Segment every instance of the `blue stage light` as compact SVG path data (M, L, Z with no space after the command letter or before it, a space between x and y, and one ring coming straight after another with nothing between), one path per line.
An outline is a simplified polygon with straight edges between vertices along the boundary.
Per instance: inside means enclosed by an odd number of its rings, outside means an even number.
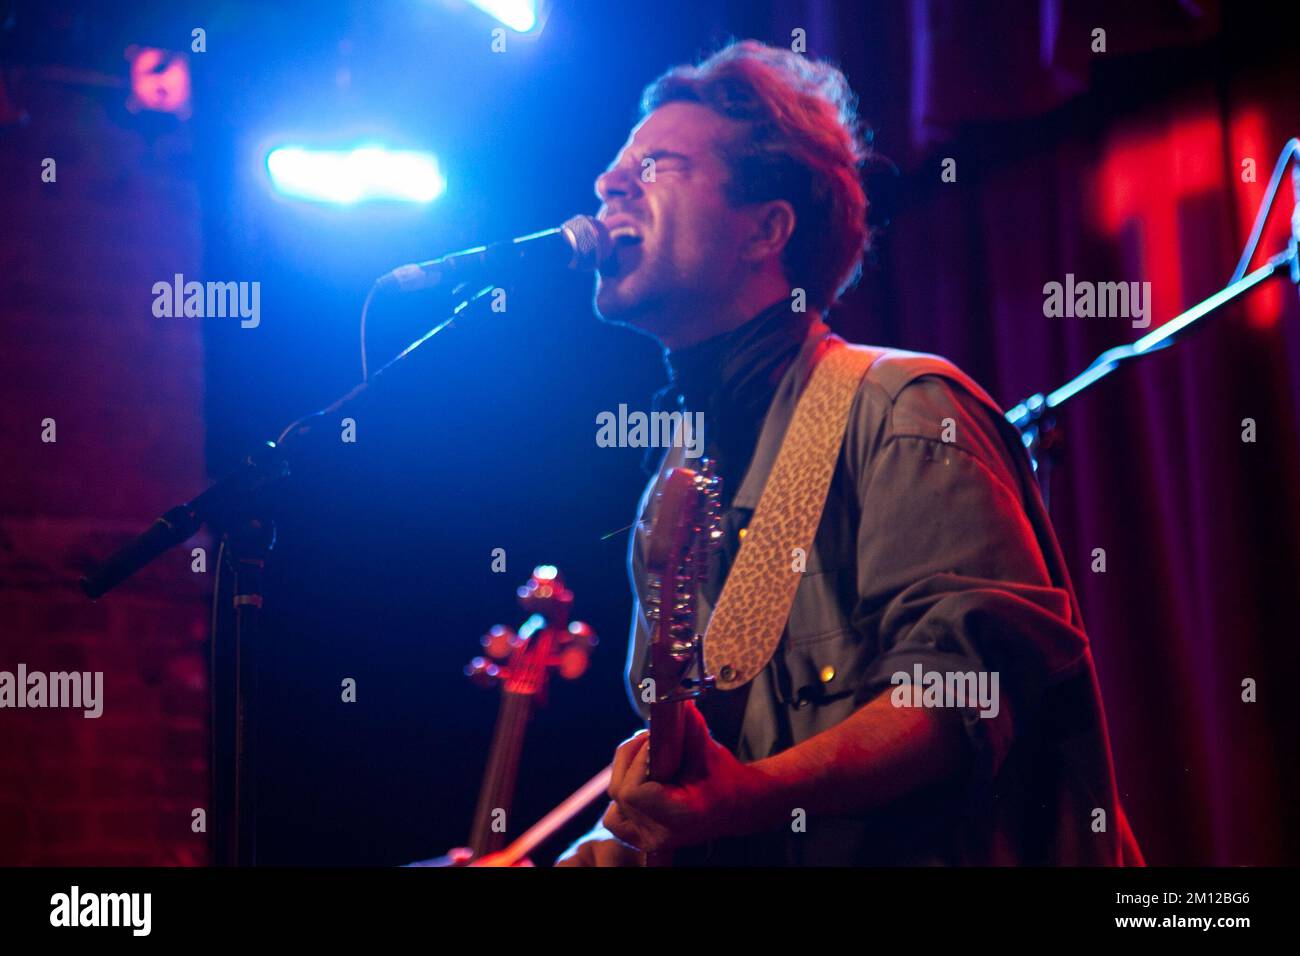
M517 32L525 33L533 29L537 22L537 0L468 0L471 4Z
M387 149L377 145L367 145L348 150L321 150L294 146L278 147L267 155L266 166L275 189L282 194L304 200L348 205L371 200L428 203L442 195L446 188L446 182L433 155L425 152Z

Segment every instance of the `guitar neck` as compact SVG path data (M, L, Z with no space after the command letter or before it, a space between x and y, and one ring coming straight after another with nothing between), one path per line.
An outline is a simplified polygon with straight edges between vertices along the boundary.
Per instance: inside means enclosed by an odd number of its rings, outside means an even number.
M497 851L505 845L506 829L517 778L525 732L532 705L532 696L503 691L487 765L476 808L469 844L475 859ZM500 818L506 825L493 829L493 823Z
M648 650L648 667L652 697L650 704L647 777L652 781L666 783L677 778L684 750L685 701L698 694L704 683L699 635L696 631L696 596L709 567L708 558L720 535L718 484L706 459L698 472L683 468L673 468L664 476L655 500L655 514L647 542L644 565L653 576L652 605L654 628ZM669 866L670 856L664 852L646 855L647 866Z
M650 709L647 777L654 782L669 782L676 776L682 759L684 735L684 701L672 701L652 704ZM644 864L649 867L667 867L672 865L672 852L666 852L645 854Z
M649 730L648 779L657 782L671 782L676 775L682 758L684 727L683 701L673 701L653 704L650 709Z

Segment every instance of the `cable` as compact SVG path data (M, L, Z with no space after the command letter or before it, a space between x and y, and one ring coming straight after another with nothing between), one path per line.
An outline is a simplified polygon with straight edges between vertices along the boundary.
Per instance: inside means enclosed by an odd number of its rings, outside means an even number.
M373 286L363 305L361 324L363 379L348 392L324 408L303 416L286 426L273 444L280 445L301 425L310 419L323 416L336 411L369 388L371 377L366 366L364 335L366 312L375 291ZM492 291L496 287L488 284L460 302L448 316L405 348L375 372L377 377L409 355L431 338L449 326L469 307ZM456 287L455 294L459 294L467 286L464 282Z
M224 558L225 546L225 536L220 539L219 549L216 558L216 568L214 581L213 600L210 619L210 632L215 646L216 631L219 621L220 595L222 562Z
M366 320L369 306L379 287L379 283L375 282L371 287L364 301L360 319L360 353L362 380L364 382L368 380L368 371L366 337Z

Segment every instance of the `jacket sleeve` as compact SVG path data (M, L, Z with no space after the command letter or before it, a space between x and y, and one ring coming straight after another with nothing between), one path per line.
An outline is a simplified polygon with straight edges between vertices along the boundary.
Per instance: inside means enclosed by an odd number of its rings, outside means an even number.
M958 675L972 675L992 698L959 707L974 756L975 780L992 780L1015 738L1030 731L1045 690L1088 666L1087 640L1076 620L1069 590L1053 583L1019 489L1013 454L994 417L998 412L954 380L928 374L908 382L890 399L889 419L854 478L861 510L856 539L858 600L851 620L856 631L877 641L879 650L856 689L855 703L862 704L885 692L901 705L914 700L911 685L918 666L927 684L934 673L947 682Z

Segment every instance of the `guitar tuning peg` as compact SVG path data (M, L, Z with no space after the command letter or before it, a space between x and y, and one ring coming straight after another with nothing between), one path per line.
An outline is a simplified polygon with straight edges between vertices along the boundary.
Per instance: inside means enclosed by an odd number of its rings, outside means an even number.
M599 642L593 629L585 622L573 620L559 637L560 648L555 666L563 678L571 680L581 676L587 669L592 648Z
M507 660L518 640L516 632L512 629L503 625L495 625L480 640L481 645L484 649L487 656L499 661Z
M590 653L588 648L575 642L568 645L561 650L556 660L556 667L561 677L567 680L573 680L585 673L589 663Z
M562 576L556 567L551 565L541 565L534 568L529 581L517 588L517 594L521 601L538 598L545 599L564 590L563 580Z
M565 635L560 639L566 644L580 645L589 650L598 644L598 638L591 626L584 621L573 621L568 624Z
M534 613L541 613L549 617L567 616L567 610L573 600L573 594L565 587L562 575L555 566L542 565L535 568L528 582L516 590L520 604L527 610Z
M499 666L483 657L479 656L472 659L464 668L464 672L475 685L482 687L491 687L500 679L501 673Z
M552 585L557 591L564 589L563 577L557 567L552 565L540 565L535 567L532 573L532 577L539 585Z

